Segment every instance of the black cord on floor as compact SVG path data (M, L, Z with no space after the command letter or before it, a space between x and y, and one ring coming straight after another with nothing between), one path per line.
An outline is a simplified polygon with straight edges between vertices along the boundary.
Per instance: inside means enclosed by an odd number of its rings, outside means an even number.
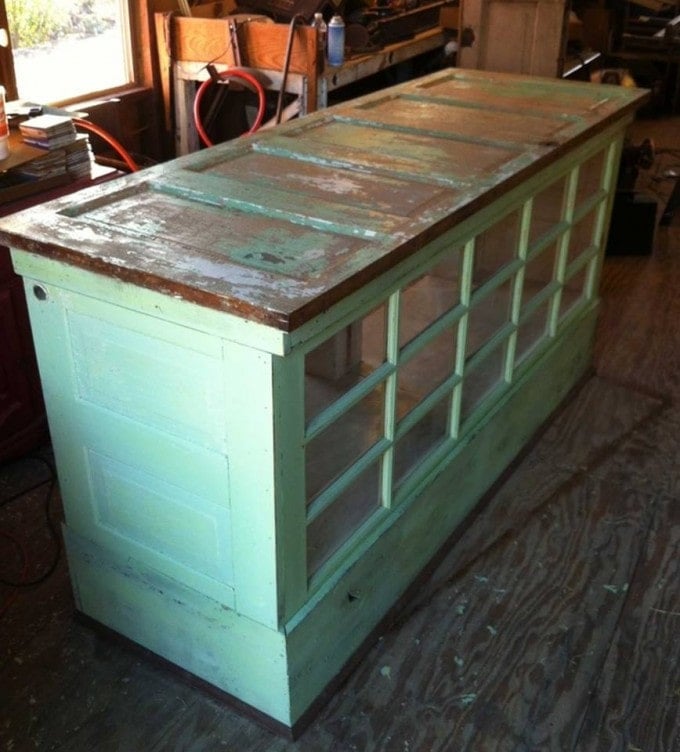
M57 478L55 470L51 462L40 456L32 455L24 459L35 460L41 462L48 468L50 475L48 479L23 490L0 502L0 507L4 507L46 484L50 484L44 500L44 510L47 528L55 548L53 557L47 569L40 575L30 580L23 577L17 581L0 578L0 584L15 588L22 588L33 587L44 582L53 574L57 567L61 556L61 540L57 527L51 517L50 507L57 484ZM19 540L8 534L2 533L3 537L11 541L21 553L23 561L28 563L28 557L23 546Z

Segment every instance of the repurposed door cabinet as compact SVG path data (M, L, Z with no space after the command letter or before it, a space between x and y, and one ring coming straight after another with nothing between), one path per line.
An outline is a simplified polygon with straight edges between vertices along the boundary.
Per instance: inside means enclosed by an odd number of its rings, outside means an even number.
M270 131L208 149L2 221L0 239L12 246L15 268L24 277L64 503L66 544L77 609L167 659L288 728L300 729L321 695L479 499L588 368L598 302L598 278L624 131L646 94L638 90L450 69L313 114Z

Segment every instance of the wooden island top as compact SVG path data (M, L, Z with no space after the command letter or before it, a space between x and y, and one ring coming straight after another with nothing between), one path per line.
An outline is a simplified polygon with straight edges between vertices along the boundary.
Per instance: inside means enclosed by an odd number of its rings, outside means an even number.
M304 119L214 147L4 219L0 224L0 242L285 331L294 330L378 276L564 155L566 151L635 111L647 95L643 90L466 70L448 69L391 89L308 115Z

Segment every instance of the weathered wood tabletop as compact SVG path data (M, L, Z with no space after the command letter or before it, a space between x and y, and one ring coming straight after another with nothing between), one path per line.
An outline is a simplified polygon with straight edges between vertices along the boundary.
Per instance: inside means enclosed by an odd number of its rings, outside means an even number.
M371 95L311 115L278 128L217 146L5 219L0 224L1 242L278 328L289 332L374 278L559 157L570 148L638 107L647 94L643 90L464 70L450 69L386 90L383 98Z

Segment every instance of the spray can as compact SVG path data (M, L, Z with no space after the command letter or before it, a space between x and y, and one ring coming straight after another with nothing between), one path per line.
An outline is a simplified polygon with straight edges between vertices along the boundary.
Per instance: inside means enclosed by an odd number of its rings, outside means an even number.
M328 63L332 66L341 66L344 62L345 30L345 25L342 17L338 15L334 15L331 19L328 25L328 32L327 53Z
M0 85L0 160L3 160L9 157L10 153L9 144L9 131L8 122L6 114L5 91L4 87Z

